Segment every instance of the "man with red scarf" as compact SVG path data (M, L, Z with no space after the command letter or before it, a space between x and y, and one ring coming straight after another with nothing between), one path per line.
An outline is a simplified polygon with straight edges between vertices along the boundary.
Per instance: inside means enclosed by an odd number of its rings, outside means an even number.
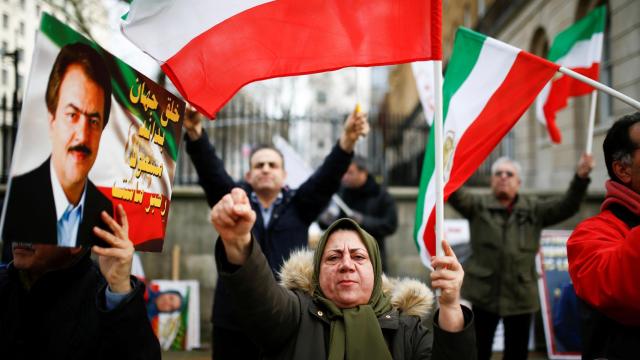
M603 144L604 157L610 179L606 181L606 196L599 214L582 222L578 225L567 243L569 270L576 292L581 301L581 312L583 327L583 358L588 359L600 358L619 359L628 359L637 358L640 344L640 289L637 278L640 273L640 201L640 119L640 112L620 118L609 130Z

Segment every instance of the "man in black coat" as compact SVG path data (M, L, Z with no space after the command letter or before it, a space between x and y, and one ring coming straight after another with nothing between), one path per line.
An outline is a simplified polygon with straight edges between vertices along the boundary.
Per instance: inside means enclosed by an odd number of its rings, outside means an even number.
M209 206L213 206L233 188L239 186L246 192L250 199L251 205L258 215L252 231L266 256L274 276L293 250L307 246L309 226L327 205L332 195L337 191L342 176L350 163L358 137L368 134L369 126L365 115L360 113L351 114L347 119L339 141L315 173L297 189L293 190L285 186L286 175L283 156L277 149L267 146L254 148L250 156L250 167L245 176L245 181L237 184L225 170L222 160L217 156L214 148L203 130L199 114L192 113L185 117L186 147L198 174L200 183L205 192ZM213 356L216 360L223 359L249 359L258 357L258 349L240 329L237 319L222 283L218 280L214 296L213 321Z
M89 249L80 247L73 248L44 244L12 243L14 261L0 269L0 346L2 359L160 359L160 347L147 318L144 300L144 284L130 274L134 248L128 237L128 223L123 207L118 206L118 223L104 211L101 215L102 219L110 228L109 232L96 227L92 229L95 235L108 244L111 248L93 247L93 251L98 257L99 266L91 260Z
M342 184L337 194L349 208L341 209L333 202L318 219L322 228L326 228L337 219L347 217L354 220L378 242L384 272L387 271L387 262L385 244L385 237L393 234L396 230L398 225L397 208L394 200L385 188L381 187L369 173L366 159L360 156L355 155L347 171L342 178Z
M2 239L6 242L20 242L55 244L68 247L89 246L100 240L91 233L91 228L97 224L104 228L99 216L102 210L112 213L112 203L87 178L97 156L101 135L109 117L112 91L108 69L99 53L87 44L75 43L63 46L54 63L49 78L45 98L48 111L48 128L52 146L51 156L35 169L25 174L13 177L10 182Z

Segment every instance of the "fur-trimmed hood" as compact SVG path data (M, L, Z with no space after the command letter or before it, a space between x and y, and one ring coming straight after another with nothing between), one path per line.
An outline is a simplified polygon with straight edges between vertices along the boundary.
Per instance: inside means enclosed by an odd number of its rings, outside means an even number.
M402 315L425 317L432 311L434 298L431 290L424 284L418 280L406 278L401 279L395 278L389 278L383 274L382 277L383 284L382 285L383 291L390 299L392 306L398 310ZM304 249L293 252L290 257L282 266L280 272L280 285L292 290L297 289L312 295L314 290L312 285L313 273L313 251Z

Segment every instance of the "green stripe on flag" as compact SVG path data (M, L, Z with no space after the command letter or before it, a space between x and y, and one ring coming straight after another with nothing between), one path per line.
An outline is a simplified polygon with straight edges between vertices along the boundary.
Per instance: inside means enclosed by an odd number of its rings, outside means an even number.
M67 44L79 42L87 44L99 51L102 55L111 73L111 79L113 91L113 95L117 102L129 112L134 115L141 124L144 124L145 119L145 115L141 108L133 106L129 98L129 91L131 84L135 83L136 79L140 77L140 74L123 61L105 51L96 44L64 24L51 15L43 12L40 28L41 32L51 40L55 44L60 47ZM164 145L168 151L173 160L177 162L178 152L178 145L174 134L168 131L165 134L165 140ZM152 117L158 127L160 125L160 113L154 112Z
M486 36L466 28L460 27L456 33L451 59L448 64L443 86L443 118L446 120L451 99L465 81L473 69L478 59L484 43ZM419 192L416 208L416 217L414 225L414 239L419 249L418 239L422 237L419 233L422 223L425 210L425 197L428 185L433 175L435 167L435 154L434 133L430 132L422 168Z
M594 34L604 32L606 23L606 7L603 5L596 8L583 18L562 32L557 35L553 42L547 58L551 61L555 61L566 55L573 47L577 42L591 39Z

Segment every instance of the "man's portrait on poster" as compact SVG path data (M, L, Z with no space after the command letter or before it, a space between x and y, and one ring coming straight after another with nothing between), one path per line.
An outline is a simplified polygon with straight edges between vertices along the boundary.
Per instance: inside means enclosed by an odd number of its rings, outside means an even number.
M51 146L51 155L33 170L11 178L3 229L3 240L10 242L45 243L68 247L87 246L101 243L91 230L95 226L106 228L99 216L102 211L113 214L113 206L110 200L88 179L88 175L97 157L101 136L110 115L112 89L108 68L100 54L90 46L82 43L74 43L63 46L55 59L48 81L45 96L47 111L47 131Z

